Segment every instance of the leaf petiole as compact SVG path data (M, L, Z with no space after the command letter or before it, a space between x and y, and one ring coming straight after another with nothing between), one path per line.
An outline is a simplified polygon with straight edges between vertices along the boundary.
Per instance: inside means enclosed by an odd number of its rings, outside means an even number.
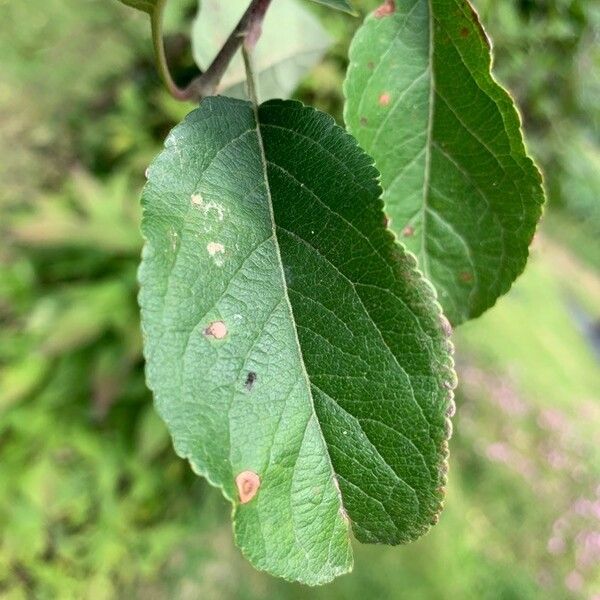
M206 71L194 79L184 88L180 88L173 79L167 63L163 40L163 17L166 0L157 0L150 15L154 50L159 73L170 94L175 98L182 101L199 101L203 98L214 94L228 66L243 42L250 49L254 47L261 33L262 24L267 10L273 0L253 0L239 21Z

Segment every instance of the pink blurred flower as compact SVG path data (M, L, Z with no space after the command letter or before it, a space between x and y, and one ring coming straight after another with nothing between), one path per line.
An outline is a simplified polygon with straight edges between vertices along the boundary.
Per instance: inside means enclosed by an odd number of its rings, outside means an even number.
M487 458L493 461L505 463L508 463L511 457L511 452L509 447L504 443L500 442L496 442L488 445L486 449L486 454Z
M566 545L564 539L561 537L555 537L550 538L548 542L547 548L550 553L556 555L565 553Z
M565 579L565 584L567 588L571 591L576 592L581 590L584 582L583 578L580 573L574 570L567 575Z
M569 424L565 415L560 411L556 409L543 409L538 416L538 423L540 427L547 430L559 432L563 432L567 429Z

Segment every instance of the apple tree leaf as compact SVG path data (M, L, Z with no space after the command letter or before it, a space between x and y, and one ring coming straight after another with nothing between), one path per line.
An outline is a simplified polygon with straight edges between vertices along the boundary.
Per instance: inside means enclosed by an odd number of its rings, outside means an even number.
M444 493L454 378L448 325L435 298L435 292L385 225L377 173L372 161L331 117L293 101L269 101L256 108L246 101L211 96L174 129L151 168L142 200L145 245L139 279L147 378L158 411L170 430L176 451L232 502L235 539L244 554L256 567L285 578L311 584L322 584L351 569L350 527L360 541L396 544L416 539L437 521Z
M491 75L491 54L489 42L476 14L467 0L410 0L406 2L387 2L371 14L357 33L350 48L350 63L345 84L345 117L348 130L355 135L362 147L373 156L382 176L384 200L391 227L417 256L421 270L436 286L444 311L454 325L476 317L494 304L523 270L544 200L540 174L524 148L520 120L510 96Z

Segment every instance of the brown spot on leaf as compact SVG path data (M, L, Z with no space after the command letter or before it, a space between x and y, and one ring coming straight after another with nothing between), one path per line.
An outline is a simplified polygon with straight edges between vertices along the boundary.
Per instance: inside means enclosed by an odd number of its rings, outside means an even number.
M390 15L395 12L395 4L394 0L385 0L385 2L375 10L374 14L375 18L382 18Z
M365 117L361 117L360 119L360 123L362 126L366 126L368 123L368 119Z
M380 95L380 96L378 101L381 107L382 106L388 106L390 102L391 98L390 94L386 92L385 92Z
M473 279L473 274L469 272L462 272L458 275L461 282L467 283L471 282Z
M223 321L215 321L208 326L204 331L204 334L208 337L212 337L216 339L224 339L228 332L227 327Z
M369 61L367 65L367 67L371 70L373 70L375 67L375 63L373 61Z
M470 33L469 29L466 27L462 27L460 31L460 36L464 38L468 37Z
M405 237L411 237L414 233L414 228L411 226L406 226L402 231L402 235Z
M260 478L254 471L243 471L236 476L235 480L238 491L239 498L242 505L252 500L257 493L261 483Z
M249 372L248 372L244 386L248 391L251 391L257 379L257 375L255 372L251 371Z

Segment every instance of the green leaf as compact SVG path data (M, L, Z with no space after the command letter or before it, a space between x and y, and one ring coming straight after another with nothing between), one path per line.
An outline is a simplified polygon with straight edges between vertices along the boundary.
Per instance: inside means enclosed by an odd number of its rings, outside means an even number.
M259 74L259 94L263 100L271 98L287 98L293 93L300 79L319 62L331 43L331 39L316 17L295 0L278 0L271 5L265 17L261 38L254 52L255 67ZM192 39L195 60L201 70L206 70L249 5L247 0L229 0L225 4L219 0L202 0L193 28ZM229 66L219 86L219 92L224 92L230 97L247 98L245 82L246 78L242 56L238 53Z
M410 250L418 256L420 267L437 288L441 304L453 325L478 316L496 302L523 270L544 199L539 172L526 153L517 112L509 95L491 76L490 45L473 9L466 0L414 0L386 4L369 16L352 42L345 91L347 100L345 111L347 127L374 158L381 173L385 205L393 228Z
M353 15L357 14L349 1L345 0L313 0L313 1L331 8L346 12Z
M160 7L160 5L164 4L165 0L119 0L124 4L135 9L145 12L151 15Z
M143 232L146 242L140 274L140 295L148 381L158 410L172 434L176 451L233 502L235 540L253 565L279 576L311 584L323 583L352 569L348 516L359 541L397 544L417 538L437 520L444 490L453 381L449 328L429 285L415 268L415 258L405 253L385 227L377 171L353 139L328 116L293 101L269 101L255 111L248 102L218 97L208 99L169 135L165 149L151 167L143 198Z

